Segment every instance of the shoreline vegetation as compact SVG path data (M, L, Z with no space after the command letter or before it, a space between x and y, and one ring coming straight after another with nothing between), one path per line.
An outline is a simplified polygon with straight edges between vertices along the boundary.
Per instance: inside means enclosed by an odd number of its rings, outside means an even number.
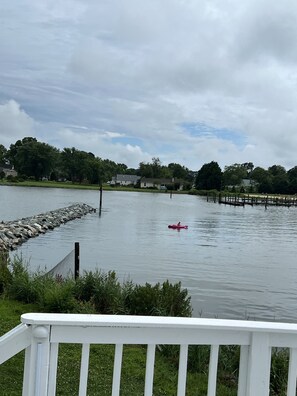
M111 186L107 184L102 184L102 191L115 191L130 192L153 193L179 195L190 195L209 196L211 202L211 197L215 196L218 198L220 194L224 195L240 197L269 198L292 198L296 199L296 194L279 194L247 193L242 193L226 191L210 190L198 190L194 188L189 190L177 191L168 190L148 189L150 188L145 189L132 187L118 186ZM70 189L89 190L100 191L100 186L98 185L81 183L46 181L17 181L13 182L2 179L0 182L0 186L30 187L51 188Z
M20 314L27 312L35 312L145 315L190 317L192 313L191 298L188 294L187 289L183 289L180 282L173 284L167 281L162 283L139 285L129 281L120 284L114 271L104 273L100 271L86 272L78 279L65 279L42 273L30 273L27 266L21 258L15 257L14 261L0 262L0 337L20 323ZM154 384L154 396L176 395L179 354L179 347L161 345L156 352L156 366ZM97 345L91 349L88 395L92 396L98 394L98 386L102 391L102 395L111 395L112 370L115 346ZM126 345L124 349L124 355L121 394L126 396L143 394L146 353L146 347ZM187 396L207 395L208 371L210 347L203 346L189 346L187 389ZM217 396L235 396L237 392L239 360L239 347L235 345L220 346ZM77 394L79 371L72 368L79 367L81 349L74 345L62 345L60 351L57 387L57 395ZM23 375L24 353L20 353L0 366L0 388L3 395L15 396L21 393ZM286 392L286 381L288 369L288 350L273 350L271 369L271 396L284 396Z

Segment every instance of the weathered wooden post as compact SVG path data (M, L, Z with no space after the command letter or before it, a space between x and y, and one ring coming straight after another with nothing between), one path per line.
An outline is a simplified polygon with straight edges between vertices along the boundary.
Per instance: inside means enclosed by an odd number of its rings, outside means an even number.
M75 267L74 272L75 281L79 276L80 262L79 242L75 242L74 256L75 256L74 263Z
M101 216L102 204L102 191L103 193L102 184L101 182L100 187L100 195L99 210L99 216Z

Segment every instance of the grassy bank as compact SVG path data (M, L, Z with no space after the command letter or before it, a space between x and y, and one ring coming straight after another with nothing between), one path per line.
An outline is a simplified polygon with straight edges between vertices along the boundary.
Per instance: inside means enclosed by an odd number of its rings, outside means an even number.
M0 185L7 186L31 187L54 188L70 189L89 190L94 190L99 191L100 186L92 184L77 183L67 182L43 181L36 181L32 180L11 182L4 180L0 180ZM131 187L117 186L112 187L112 186L105 184L102 187L104 191L112 191L135 192L157 193L168 194L171 192L169 191L163 191L155 189L143 189ZM173 194L187 194L189 191L172 191Z

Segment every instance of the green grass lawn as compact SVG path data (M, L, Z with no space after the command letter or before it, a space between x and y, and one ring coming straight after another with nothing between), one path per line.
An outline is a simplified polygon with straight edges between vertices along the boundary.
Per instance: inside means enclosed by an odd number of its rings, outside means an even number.
M99 185L79 183L66 182L44 181L34 181L34 180L18 182L9 182L3 179L4 180L0 180L0 185L9 186L32 187L57 188L71 189L90 190L95 190L99 191ZM104 191L112 191L135 192L140 192L161 193L165 193L169 194L171 191L162 191L155 189L149 189L119 186L115 186L113 187L105 183L102 187ZM173 194L187 194L189 191L173 191Z
M102 395L106 396L111 394L114 349L114 345L92 345L90 352L90 359L88 389L88 396ZM146 352L146 346L139 346L125 345L123 354L121 388L121 396L143 396L145 374ZM81 345L60 345L57 380L57 396L67 396L78 394ZM0 366L0 396L21 396L23 376L24 353L22 352ZM175 364L157 351L156 356L154 383L154 396L171 395L176 395L178 372ZM21 314L27 312L38 312L35 305L6 300L0 300L0 336L19 324ZM207 374L189 373L187 380L187 396L207 396ZM217 395L222 396L236 396L236 391L233 387L229 389L223 385L219 385Z

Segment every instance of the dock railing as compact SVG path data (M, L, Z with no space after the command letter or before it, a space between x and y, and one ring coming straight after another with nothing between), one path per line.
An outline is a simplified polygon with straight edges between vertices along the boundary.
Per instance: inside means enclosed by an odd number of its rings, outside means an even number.
M156 345L180 345L180 350L177 389L176 395L181 396L186 395L188 352L188 345L209 345L211 349L208 374L208 396L216 396L219 347L225 345L240 345L240 360L237 396L268 396L270 385L271 351L272 347L289 348L290 354L287 389L287 396L296 396L297 352L297 324L292 324L213 319L100 315L28 313L21 316L21 324L0 338L0 365L20 351L25 350L25 358L23 388L23 396L55 396L56 390L59 344L82 344L80 367L79 396L87 395L90 344L115 344L112 390L112 396L120 395L123 347L125 344L134 345L139 344L147 346L145 382L143 392L145 396L153 395L153 391Z

